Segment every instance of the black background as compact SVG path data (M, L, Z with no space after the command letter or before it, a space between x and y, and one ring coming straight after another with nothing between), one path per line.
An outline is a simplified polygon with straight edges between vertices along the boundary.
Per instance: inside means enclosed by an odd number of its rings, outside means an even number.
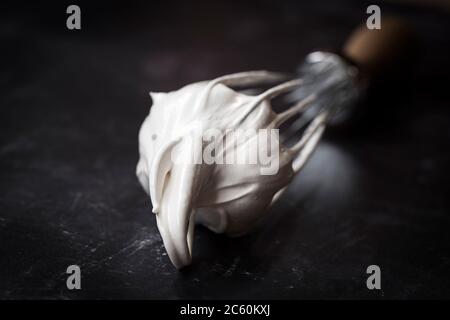
M363 107L366 113L350 131L329 130L313 158L286 194L270 211L265 223L250 235L236 239L214 234L200 227L196 229L193 265L181 272L176 271L167 257L151 211L151 203L139 185L134 173L138 158L136 134L151 105L148 92L174 90L185 84L243 70L267 69L281 71L293 71L305 55L315 49L338 49L356 24L365 23L368 1L260 1L160 2L78 2L82 11L82 30L67 31L65 9L70 3L0 4L0 10L0 299L131 298L208 299L357 298L450 298L450 218L448 193L449 171L450 110L448 101L450 41L449 7L380 3L382 15L392 13L408 18L417 31L419 41L416 50L405 55L406 66L401 74L381 79ZM82 272L82 290L73 292L66 289L66 267L72 264L80 265ZM382 272L382 290L372 292L366 288L366 267L372 264L380 265Z

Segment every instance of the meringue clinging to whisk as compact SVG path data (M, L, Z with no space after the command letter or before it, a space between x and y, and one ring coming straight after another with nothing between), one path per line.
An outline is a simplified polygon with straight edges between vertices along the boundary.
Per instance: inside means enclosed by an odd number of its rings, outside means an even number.
M153 105L140 130L139 137L139 149L140 157L136 171L139 181L151 199L159 230L168 254L175 267L180 268L191 263L192 254L194 225L199 223L216 232L232 235L242 235L249 231L262 216L266 210L281 194L293 178L301 169L314 149L324 129L328 114L327 110L319 112L311 122L298 142L291 147L285 146L276 135L269 145L269 153L278 155L277 170L272 174L261 174L261 163L226 163L182 162L174 161L174 157L181 157L193 154L193 148L204 145L204 133L211 129L221 132L225 138L232 132L255 132L232 147L223 146L222 150L229 156L237 156L241 153L247 153L254 144L260 129L276 129L287 120L305 111L317 97L311 95L281 113L274 113L270 100L279 95L293 90L302 85L300 78L285 82L255 96L249 95L230 89L237 86L256 87L264 83L282 80L280 74L264 71L251 71L222 76L213 80L190 84L178 90L166 93L151 93Z

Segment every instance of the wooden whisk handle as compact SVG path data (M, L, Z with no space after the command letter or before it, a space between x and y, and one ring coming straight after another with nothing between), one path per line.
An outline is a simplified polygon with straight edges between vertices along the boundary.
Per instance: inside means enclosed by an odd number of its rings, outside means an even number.
M413 41L414 35L411 27L404 21L398 18L383 18L381 22L381 29L368 29L366 25L362 25L355 30L350 36L342 49L342 55L355 63L363 74L370 78L377 76L395 63L402 59L402 55L408 54L408 50Z

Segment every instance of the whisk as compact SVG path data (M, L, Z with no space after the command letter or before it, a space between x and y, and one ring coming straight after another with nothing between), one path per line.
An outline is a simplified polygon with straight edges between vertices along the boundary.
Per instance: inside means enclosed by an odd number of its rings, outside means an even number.
M246 72L223 76L207 82L194 83L169 93L151 93L153 104L151 111L141 128L139 136L140 159L137 166L137 176L142 186L151 197L157 224L170 259L178 269L191 263L192 255L194 224L199 223L216 232L236 236L244 234L251 229L270 205L279 198L295 175L303 167L315 148L326 126L339 124L349 118L358 99L363 95L366 83L399 54L406 28L396 20L383 20L381 30L367 30L364 26L356 30L344 47L341 54L319 51L309 54L299 69L299 76L275 86L255 96L242 94L230 88L237 86L254 88L268 82L279 81L287 77L276 73L261 71ZM270 142L270 154L279 154L278 169L272 174L261 174L261 164L227 165L222 163L208 164L194 162L180 163L172 160L173 153L186 156L194 150L195 141L202 145L202 135L208 128L216 128L228 140L228 128L275 129L292 121L284 132L280 144ZM254 134L233 147L224 144L216 151L233 155L243 154L250 149L258 135ZM273 112L270 102L274 97L285 94L283 103L290 107L278 113ZM301 138L289 147L289 141L301 132Z

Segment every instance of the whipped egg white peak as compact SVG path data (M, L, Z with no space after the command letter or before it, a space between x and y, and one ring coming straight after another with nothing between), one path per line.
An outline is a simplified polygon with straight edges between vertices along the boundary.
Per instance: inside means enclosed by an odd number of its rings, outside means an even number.
M141 184L151 199L159 230L169 257L175 267L180 268L190 264L192 257L194 228L196 223L204 225L214 232L237 236L247 233L262 216L266 210L281 194L297 172L302 168L317 144L325 127L328 113L324 111L319 113L309 125L298 142L291 147L287 147L280 141L270 143L269 151L273 154L279 154L278 167L275 174L261 174L261 163L210 163L191 161L174 161L174 157L196 154L191 149L204 143L203 133L210 129L218 130L226 135L232 130L242 129L241 132L257 132L261 129L276 129L287 120L304 111L316 97L312 94L281 113L275 113L272 109L270 100L280 94L289 92L300 86L302 81L298 79L285 82L257 95L248 95L229 88L239 86L256 87L261 84L280 80L280 74L264 71L251 71L222 76L210 81L197 82L168 93L154 92L150 93L153 103L149 114L144 121L139 133L139 150L140 158L137 165L136 174ZM248 136L233 147L223 147L223 151L229 154L247 152L254 142L256 137Z

